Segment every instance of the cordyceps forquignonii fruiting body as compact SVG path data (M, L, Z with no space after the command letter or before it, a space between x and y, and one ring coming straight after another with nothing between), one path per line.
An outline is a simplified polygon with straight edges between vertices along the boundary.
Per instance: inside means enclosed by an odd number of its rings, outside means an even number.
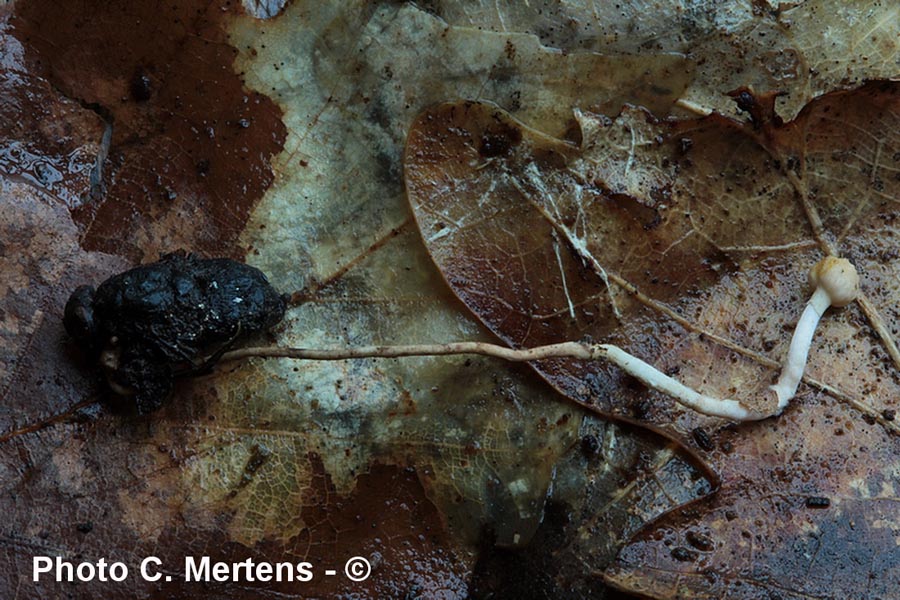
M755 421L780 414L797 391L817 323L828 308L846 306L859 294L859 276L849 260L828 256L814 266L808 275L815 291L797 325L778 383L770 387L778 400L770 410L753 409L736 400L711 397L690 388L615 345L567 342L519 350L482 342L461 342L442 344L317 349L274 347L257 347L229 350L239 337L263 331L283 319L286 299L276 293L260 270L227 259L201 259L182 253L166 255L160 262L136 268L106 280L96 291L84 285L74 291L65 309L66 331L97 355L113 392L133 399L138 412L148 412L158 408L171 389L173 376L198 373L220 360L235 360L253 357L313 360L336 360L458 354L482 354L520 363L558 357L609 361L649 387L698 412L735 421Z
M809 282L814 291L797 324L778 382L770 388L775 394L777 399L776 414L780 414L795 394L803 375L813 335L821 317L829 307L845 307L859 296L859 276L854 266L847 259L828 256L817 263L809 272Z
M275 291L261 271L246 264L223 258L206 259L182 252L164 255L158 262L142 265L109 278L97 288L83 285L73 292L65 307L64 322L67 331L102 368L110 388L117 395L130 401L140 414L156 410L170 393L174 377L199 373L211 367L225 351L241 340L272 327L283 318L286 300Z

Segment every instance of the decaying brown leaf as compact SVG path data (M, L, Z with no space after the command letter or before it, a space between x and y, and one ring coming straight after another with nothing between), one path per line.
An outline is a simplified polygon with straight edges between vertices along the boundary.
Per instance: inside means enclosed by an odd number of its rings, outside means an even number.
M527 369L479 358L360 361L334 364L248 363L178 386L173 404L148 419L126 418L92 402L100 390L61 331L61 306L71 289L179 247L248 260L265 271L281 291L297 291L306 303L290 310L277 341L286 345L441 342L490 338L440 280L410 216L401 180L403 148L409 126L422 109L458 97L494 102L528 125L554 135L574 134L572 107L614 115L628 102L666 115L674 105L735 110L723 92L741 85L790 91L779 99L787 116L818 92L887 74L896 62L894 7L881 3L815 1L771 12L761 3L631 3L620 13L600 3L282 1L232 3L80 2L15 1L0 8L0 479L5 526L0 541L0 597L141 598L296 598L314 596L461 598L465 597L608 597L598 572L646 521L709 492L716 485L672 441L588 416ZM606 122L586 112L580 115L580 133L611 166L596 172L631 217L652 226L673 175L654 146L631 145L635 135L662 127L631 111L632 130L591 135ZM376 561L372 577L362 585L319 576L310 586L247 583L187 586L177 572L185 555L208 555L215 560L312 560L322 570L358 553ZM40 553L76 560L123 560L135 572L142 556L160 555L174 577L173 583L65 584L32 581L31 558ZM757 307L751 299L708 293L719 300L698 324L777 358L787 335L777 322L761 330L728 317L739 303ZM743 242L733 229L700 228L724 254L700 280L735 291L747 277L734 261ZM893 322L895 272L886 240L867 263L869 300L888 326ZM770 202L797 226L754 230L769 245L796 244L798 263L812 257L815 237L790 203ZM708 453L761 454L776 467L781 448L752 450L737 442L748 430L722 431L706 421L689 438ZM846 346L830 340L826 349L882 358L855 309L832 319L831 337L862 331ZM803 304L802 271L776 262L770 278L780 288L776 310L789 316ZM877 390L872 417L878 419L885 383L831 361L847 399ZM685 373L697 379L709 347L687 334L678 356L697 360ZM825 430L866 442L846 425L846 406L838 404ZM650 326L660 324L651 309L619 293L616 302L628 320L640 304ZM710 545L692 532L676 542L682 559ZM735 477L723 470L726 485L712 501L734 504ZM622 569L630 588L668 583ZM545 142L576 161L590 153L545 137ZM586 383L612 396L618 381L588 377ZM495 164L502 159L503 136L488 143ZM833 495L817 521L841 505ZM694 417L677 413L683 432ZM572 261L560 237L561 261ZM704 219L730 219L708 209ZM813 376L827 382L821 362ZM625 396L641 395L626 381ZM821 44L823 26L834 45ZM859 207L865 225L870 203Z
M397 597L418 589L455 599L464 595L471 557L447 538L444 517L426 496L419 476L401 465L367 462L350 484L338 485L325 468L332 457L319 455L300 429L257 419L252 394L233 396L235 412L245 421L218 421L213 378L180 387L172 404L159 415L144 419L118 415L100 403L101 389L61 327L62 308L68 294L80 283L96 283L140 257L182 245L222 255L245 255L233 242L271 175L267 161L281 134L276 110L247 108L268 102L247 91L236 107L221 94L242 91L228 46L203 37L220 35L217 8L193 20L185 18L186 4L100 4L83 13L32 3L0 9L0 278L0 479L5 526L0 541L0 597L146 598L155 597L279 598L360 594L371 597ZM366 584L322 576L309 584L264 582L186 583L183 577L185 556L210 556L213 561L313 562L320 574L357 554L381 559ZM123 561L132 573L125 583L32 580L33 556L57 556L68 562ZM137 575L142 559L157 555L174 581L146 582ZM128 90L135 65L147 66L149 95ZM127 37L126 52L109 53L106 35ZM241 386L262 378L251 366L240 371ZM149 26L135 34L135 18Z
M268 90L284 104L289 148L275 163L280 176L258 208L242 239L255 250L250 258L285 289L305 288L309 301L291 312L280 342L296 346L318 347L341 344L397 344L490 339L443 286L412 223L402 186L402 153L409 125L423 108L457 94L494 100L528 122L562 132L564 106L598 106L615 112L633 93L665 111L684 84L684 57L647 55L638 61L589 53L561 53L537 44L534 37L451 27L411 4L312 5L294 2L274 23L237 22L233 40L245 51L241 66L255 86ZM501 362L468 357L296 365L272 361L263 366L268 383L237 373L216 383L220 398L256 394L256 417L274 431L303 427L308 445L325 449L326 467L338 484L352 487L356 474L372 459L417 465L428 493L448 519L455 534L469 541L480 537L486 527L500 546L525 545L538 525L548 489L561 489L556 465L561 455L575 453L582 419L573 407L547 400L556 396L546 386ZM629 479L628 471L598 470L598 504L612 504L616 525L625 521L618 502L640 504L643 518L689 499L710 484L676 453L662 452L661 443L626 443L632 434L613 427L606 433L618 441L601 460L650 463L670 496L654 497L659 484L649 468L626 493L616 497L617 484ZM222 402L219 421L247 423L242 402ZM682 479L665 470L697 474L695 485L682 488ZM285 388L302 391L294 402L284 402ZM349 456L343 453L347 438L356 441ZM254 510L281 510L276 502ZM591 74L585 81L568 74ZM295 77L309 78L302 87ZM610 525L610 537L620 532Z
M24 67L29 77L51 81L59 93L102 117L107 130L90 194L69 204L84 248L152 262L164 251L183 246L211 254L233 246L252 208L274 178L269 159L282 149L285 135L279 108L264 94L247 90L232 66L236 50L228 44L221 24L226 15L220 7L173 3L99 3L95 5L54 5L42 2L20 2L9 19L12 32L27 48Z
M8 526L3 537L0 594L50 597L70 592L68 582L32 581L32 556L46 554L69 560L124 561L135 575L143 556L158 555L173 575L173 583L80 584L79 593L107 597L194 597L199 589L178 577L185 555L208 555L214 560L313 561L321 571L360 553L379 562L366 584L321 577L310 585L222 584L210 592L224 598L301 597L356 593L368 597L465 597L476 558L474 547L486 526L498 545L525 544L538 526L559 457L576 443L581 422L572 406L546 402L548 390L527 371L481 359L333 365L249 364L179 386L169 407L147 419L122 418L96 402L102 391L61 329L62 306L70 290L177 247L257 260L282 290L315 289L315 300L292 312L281 335L285 344L331 344L374 336L383 343L484 337L441 285L413 228L397 175L406 125L419 109L448 93L425 83L445 79L474 95L491 73L522 74L482 93L485 98L514 100L516 86L536 91L535 64L546 73L572 63L578 73L604 73L582 86L573 78L520 111L542 125L555 121L575 88L611 111L625 101L619 94L599 91L607 76L665 109L681 90L672 70L684 62L677 56L636 58L612 69L613 59L596 55L567 57L526 37L486 33L480 56L466 54L475 30L456 31L412 8L384 7L372 15L342 2L333 15L314 2L318 22L309 24L304 3L294 3L278 24L235 20L249 57L283 51L281 61L313 73L294 95L281 94L291 149L274 168L281 184L265 203L256 196L273 179L266 160L283 139L277 112L265 99L241 87L218 19L232 18L208 7L106 4L81 12L30 1L2 12L2 178L2 420L0 464ZM635 496L666 481L670 496L645 495L641 517L627 517L630 529L708 488L702 476L685 489L662 469L695 473L680 456L666 452L634 482ZM431 48L445 36L462 61L421 74L407 55L409 46ZM657 441L631 446L621 431L614 455L620 480L639 457L656 457ZM363 33L394 41L364 55L346 72L342 40L371 45ZM653 72L673 80L669 91L649 91ZM598 500L617 491L598 469ZM268 65L246 69L294 87ZM315 122L307 137L306 114L338 113ZM310 52L293 51L298 30Z
M783 125L773 112L773 97L740 96L752 119L742 122L719 116L680 122L658 122L641 109L627 109L614 121L581 112L582 142L578 147L527 128L492 106L473 103L446 104L421 114L411 130L406 156L407 191L426 245L453 290L488 327L511 345L527 347L570 339L612 341L700 391L755 402L773 380L793 322L807 298L806 271L823 252L847 255L863 272L865 303L829 314L813 348L805 391L781 418L735 427L686 411L667 398L632 385L615 368L564 360L544 361L536 367L547 380L575 401L628 421L641 420L696 447L723 478L721 490L704 504L689 506L648 529L637 544L627 546L606 577L617 586L658 597L735 597L752 588L792 595L844 597L864 588L884 598L900 579L900 551L894 542L900 518L897 496L898 428L892 419L900 386L893 339L898 325L894 222L900 195L898 128L900 85L882 80L814 100L791 122ZM702 444L690 433L700 427L714 433ZM829 498L828 507L817 508L818 497Z
M725 92L744 85L760 91L775 90L785 93L778 100L780 114L792 119L810 99L825 92L855 87L867 79L893 77L900 71L900 13L895 2L876 0L806 0L802 2L780 2L761 0L746 2L669 2L662 0L634 0L627 2L599 2L591 0L553 0L532 3L513 0L474 0L466 3L453 0L431 0L423 5L453 25L537 34L544 44L569 51L593 51L632 54L680 52L696 64L696 73L677 104L691 112L714 110L726 115L734 112Z

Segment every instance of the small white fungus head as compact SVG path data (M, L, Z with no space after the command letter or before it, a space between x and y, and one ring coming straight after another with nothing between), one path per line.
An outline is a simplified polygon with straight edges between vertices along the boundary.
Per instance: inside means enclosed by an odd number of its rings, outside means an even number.
M822 288L828 295L831 301L831 305L835 307L842 307L848 305L856 299L859 293L859 276L857 270L849 260L832 256L827 256L817 263L809 272L809 284L816 288Z

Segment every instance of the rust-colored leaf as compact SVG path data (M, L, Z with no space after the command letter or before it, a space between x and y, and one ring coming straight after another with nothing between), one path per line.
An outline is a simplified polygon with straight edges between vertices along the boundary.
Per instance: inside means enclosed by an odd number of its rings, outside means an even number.
M606 578L617 586L658 597L728 597L772 592L843 597L865 588L883 596L900 578L900 554L894 542L900 517L896 494L898 461L897 426L891 418L900 390L895 341L898 320L894 226L900 192L897 131L900 90L895 82L873 82L853 91L828 94L808 104L795 120L783 125L773 113L773 97L744 93L740 100L753 117L745 123L716 115L692 121L658 122L640 109L625 110L615 121L580 112L582 142L578 147L531 130L490 105L470 103L445 104L421 114L410 132L406 155L407 191L426 245L453 290L490 329L511 345L525 347L577 338L616 343L691 386L712 395L762 403L789 341L791 329L807 298L806 271L824 252L847 255L862 271L864 300L845 310L829 312L816 336L804 387L782 417L737 427L694 413L626 378L613 367L563 360L540 362L536 370L571 399L620 419L643 422L695 448L722 477L721 490L710 499L653 525L623 552ZM815 508L818 496L831 499L827 507ZM704 430L702 444L690 432ZM854 575L834 579L843 570Z
M30 75L50 81L59 93L102 116L107 130L89 195L67 201L81 232L81 244L87 249L123 255L133 259L155 260L164 250L184 246L198 251L239 255L233 245L253 207L274 178L269 161L283 146L285 131L279 108L267 96L248 90L233 65L237 50L227 43L223 22L227 14L219 5L175 2L92 3L87 5L20 2L9 22L16 38L25 41L25 67ZM186 221L193 223L191 229L179 226Z

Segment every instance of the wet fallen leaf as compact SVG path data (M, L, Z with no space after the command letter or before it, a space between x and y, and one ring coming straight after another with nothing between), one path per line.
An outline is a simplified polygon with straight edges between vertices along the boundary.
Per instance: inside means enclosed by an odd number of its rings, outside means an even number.
M572 0L555 2L523 3L512 0L480 0L462 3L451 0L432 0L425 5L452 24L537 34L546 45L571 51L594 51L633 54L669 52L684 53L698 68L678 105L691 112L715 110L727 115L735 112L725 93L745 85L759 91L783 91L778 100L779 114L790 120L812 98L826 92L854 87L867 79L893 77L900 71L900 10L894 2L855 0L808 0L801 2L669 2L657 0L636 0L629 2L603 2Z
M805 273L823 252L847 255L863 274L863 301L848 309L829 313L818 334L807 371L807 386L782 417L736 427L698 414L628 381L615 367L562 359L536 363L538 372L571 399L627 421L641 421L698 449L722 478L721 489L709 499L668 514L627 545L605 577L618 587L656 597L757 597L768 592L792 596L846 597L867 589L867 597L888 597L900 577L900 553L895 542L900 513L897 497L898 428L893 419L900 383L894 338L898 324L895 249L900 150L897 137L900 85L884 81L815 99L786 125L773 113L774 97L740 96L751 115L745 122L717 116L688 121L660 122L641 109L629 109L613 120L580 112L581 144L566 143L523 126L495 107L476 103L447 104L422 113L411 130L406 157L407 192L428 250L457 296L497 335L516 348L580 339L615 343L706 394L763 403L790 337L791 327L808 296Z
M548 73L560 68L560 55L521 37L454 29L415 7L384 6L372 12L309 15L299 5L286 14L322 19L315 28L330 34L298 36L290 21L242 27L234 39L256 40L264 28L267 41L264 54L250 57L247 69L285 103L288 129L306 133L279 171L286 175L256 212L265 228L248 227L247 240L259 253L253 261L315 299L299 309L282 339L304 346L335 344L334 324L339 322L345 344L438 342L454 339L486 339L444 289L413 226L399 180L400 162L408 126L420 108L456 94L487 97L515 110L523 118L559 131L558 110L546 111L542 108L585 91L583 84L541 90L542 104L509 103L517 88L527 89L533 72ZM337 405L323 406L313 417L327 422L333 445L363 429L368 433L350 460L334 460L329 469L351 481L358 461L385 454L433 466L425 485L458 535L473 541L487 526L501 545L522 545L529 540L541 517L540 510L560 456L570 450L581 423L568 408L549 401L548 390L520 377L521 371L500 363L463 358L370 362L341 365L307 365L297 373L292 364L269 364L265 368L297 389L313 389L324 397L338 382L362 423L341 418ZM292 64L298 45L315 58L311 67L328 83L318 91L301 90L268 65ZM673 506L709 487L699 473L691 486L663 473ZM680 61L668 55L643 63L627 93L641 89L645 69L668 73ZM395 425L390 418L396 411L388 400L409 393L416 399L416 417ZM646 515L661 509L648 496L646 503L634 498L657 483L647 474L621 500L646 505ZM638 450L620 443L622 464L637 461L638 454L655 456L661 445L646 443ZM596 71L614 62L594 54L569 57L573 65L593 64ZM660 470L671 462L690 472L683 456L663 451ZM613 110L624 103L606 90L597 102ZM502 68L508 78L485 85ZM298 206L293 190L303 190L304 202ZM272 388L272 404L277 407L279 389ZM307 271L298 273L296 257L300 257ZM619 79L615 68L604 76ZM520 51L509 53L510 39Z
M2 263L2 467L4 528L1 595L5 597L103 597L107 598L194 597L203 591L221 598L301 597L354 592L393 598L415 588L452 598L464 594L467 558L447 536L443 517L424 494L420 476L397 465L365 461L356 476L337 485L324 467L331 459L305 443L304 429L320 426L302 421L302 428L281 430L284 421L266 424L263 419L216 423L216 394L211 381L181 387L170 410L145 420L116 414L96 402L104 393L61 329L62 305L76 284L99 281L139 257L180 246L243 256L247 251L232 244L271 174L267 161L279 139L280 123L244 107L240 94L234 106L217 93L241 90L227 47L199 37L221 35L220 15L200 16L184 30L185 6L97 6L84 14L30 3L14 14L3 8L0 34L3 62L2 112ZM214 560L311 561L320 576L311 584L252 582L193 584L183 581L184 557L208 555ZM35 555L57 556L68 561L123 561L132 574L124 584L92 582L76 585L47 578L32 582L32 560ZM354 554L375 561L375 573L365 585L323 576L324 569L341 567ZM149 583L138 578L139 565L146 556L159 556L174 582ZM150 98L130 94L128 78L140 64L151 70ZM128 52L104 55L106 35L128 35ZM153 25L141 41L130 27L134 19ZM253 417L253 397L237 399L242 416ZM59 51L75 63L52 59L58 74L44 68ZM234 151L253 157L231 163ZM254 104L254 93L244 90L246 103ZM224 76L211 81L207 68ZM243 203L222 200L241 195ZM212 138L204 125L220 132Z
M413 7L290 5L277 21L265 22L189 7L98 6L84 13L33 2L3 13L4 99L4 243L4 369L2 446L6 511L12 523L5 538L4 593L59 595L71 588L65 583L31 581L31 557L44 552L68 560L121 560L135 573L143 556L158 555L176 580L170 583L83 584L84 594L110 597L191 596L197 588L178 580L183 556L209 554L216 560L311 560L321 570L361 553L380 565L366 584L321 577L305 587L253 583L212 587L223 598L354 593L375 596L465 597L482 537L506 546L525 545L538 526L559 459L578 443L582 419L578 409L560 402L525 369L481 359L418 360L335 364L250 363L180 385L171 406L144 420L118 415L93 402L105 393L63 334L59 317L69 290L177 246L247 258L267 271L280 290L300 290L305 302L290 313L278 335L285 345L486 339L442 286L411 223L397 174L407 126L417 111L455 91L500 101L536 123L562 132L576 94L590 107L614 111L635 96L665 112L680 92L690 71L681 57L666 55L617 60L595 54L567 55L538 45L534 37L453 28ZM630 529L710 487L684 458L650 439L632 443L629 432L597 425L613 441L605 455L619 464L609 477L633 480L634 497L664 481L671 494L661 499L644 493L642 514L616 517ZM284 130L266 99L240 86L233 69L279 100ZM423 48L435 65L423 73L408 48ZM619 488L598 471L599 499ZM236 67L223 31L228 26L233 44L245 51ZM559 71L571 72L549 91L540 84ZM105 52L123 35L131 40L126 52ZM659 453L659 458L634 477L630 467ZM370 49L348 63L348 46ZM283 142L288 150L269 167L268 159ZM134 21L155 33L130 35ZM507 83L484 87L499 72ZM274 180L267 201L257 195ZM681 474L692 473L691 485L681 486ZM443 64L443 53L455 54L459 60Z
M334 364L248 363L180 384L170 407L143 420L116 414L98 403L103 389L62 333L59 318L68 291L179 246L246 260L264 269L280 290L296 293L297 303L271 341L294 345L491 339L443 285L412 222L401 182L401 158L409 125L424 107L458 97L493 101L530 125L557 136L573 133L572 106L613 115L629 102L665 115L692 88L726 102L701 57L639 47L624 57L610 45L600 54L562 45L531 26L489 32L493 17L463 23L450 17L451 4L246 1L243 6L144 2L59 4L22 0L0 7L0 244L0 345L0 507L7 518L0 544L0 596L9 597L189 598L201 594L223 598L527 596L603 597L609 593L597 575L627 538L650 519L709 492L715 483L674 444L630 428L588 417L525 368L479 359L376 361ZM313 560L317 573L361 553L377 568L365 585L320 576L310 584L187 584L179 579L184 555L205 555L220 560ZM123 560L135 574L142 557L161 556L173 582L77 585L31 581L31 557L43 553L71 560ZM889 62L870 60L847 68L852 78L877 75ZM518 557L535 566L535 578L524 576ZM888 31L892 21L879 17L872 33ZM628 21L606 21L611 28L627 31ZM532 10L523 2L503 19Z

